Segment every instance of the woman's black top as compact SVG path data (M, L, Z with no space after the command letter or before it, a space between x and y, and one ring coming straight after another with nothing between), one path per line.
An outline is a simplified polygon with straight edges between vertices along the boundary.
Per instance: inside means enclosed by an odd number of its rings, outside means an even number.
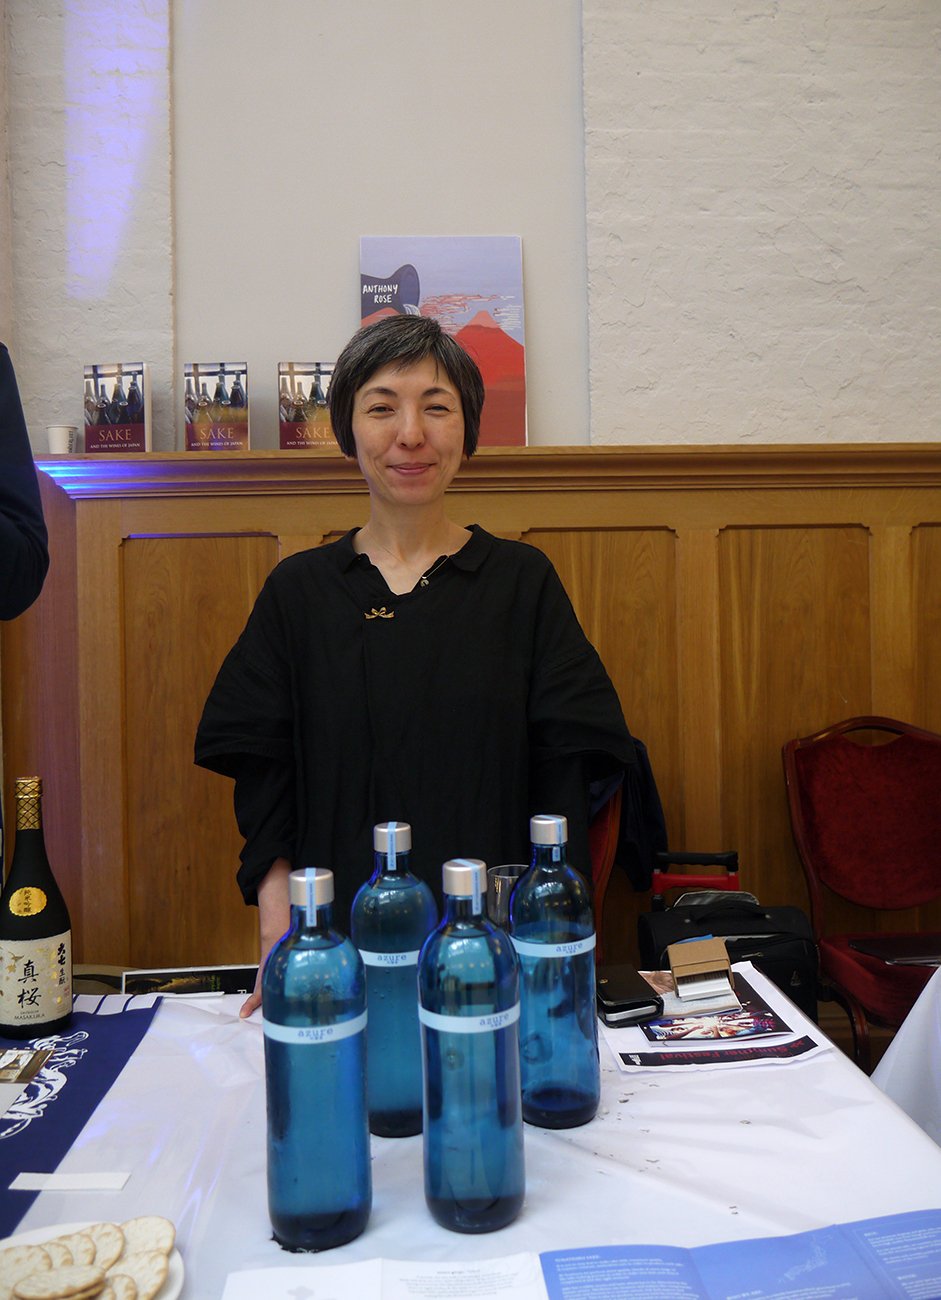
M412 824L412 869L440 895L441 865L452 857L479 857L489 865L529 860L528 817L535 812L562 813L574 820L569 833L575 865L587 873L587 781L621 771L631 759L630 740L616 693L549 560L531 545L501 540L476 527L462 550L428 570L427 584L402 595L392 594L378 569L352 546L352 532L339 541L292 556L274 568L258 598L245 629L224 662L205 706L196 741L196 763L236 779L236 813L245 842L238 880L247 902L256 902L256 887L276 857L286 857L294 868L327 867L335 876L337 922L345 927L353 897L373 867L372 827L385 820Z

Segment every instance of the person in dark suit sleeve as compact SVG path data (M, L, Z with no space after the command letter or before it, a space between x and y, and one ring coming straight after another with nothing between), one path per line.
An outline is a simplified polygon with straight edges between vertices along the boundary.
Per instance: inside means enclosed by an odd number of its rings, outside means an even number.
M6 346L0 343L0 620L11 620L24 612L40 594L49 565L47 532L44 520L38 482L13 366Z

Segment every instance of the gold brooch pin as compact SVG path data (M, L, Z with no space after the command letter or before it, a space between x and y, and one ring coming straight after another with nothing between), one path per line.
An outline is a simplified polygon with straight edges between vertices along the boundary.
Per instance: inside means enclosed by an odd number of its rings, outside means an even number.
M385 607L381 607L378 611L374 607L372 611L364 614L366 619L382 618L389 619L394 618L394 611L387 612Z

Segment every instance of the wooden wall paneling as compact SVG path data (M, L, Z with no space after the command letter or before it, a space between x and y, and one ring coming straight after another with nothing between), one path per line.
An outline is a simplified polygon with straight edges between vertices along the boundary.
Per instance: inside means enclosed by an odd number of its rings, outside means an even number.
M677 686L677 611L674 538L669 529L562 530L531 529L524 536L524 540L539 547L553 561L587 636L596 648L617 690L629 728L647 747L672 836L676 836L683 821ZM649 907L649 895L636 895L623 873L615 872L609 887L603 921L605 950L610 960L636 960L636 915Z
M587 637L596 648L617 690L629 728L648 745L672 820L677 818L679 745L677 723L676 606L673 536L668 529L554 530L531 529L523 537L551 558L566 588Z
M910 525L875 525L870 530L870 632L872 681L871 704L873 714L911 721L915 712L915 666L914 659L912 530Z
M279 535L279 559L285 559L292 555L320 546L325 541L323 533L293 534L283 534Z
M864 527L833 528L727 528L720 535L720 589L724 823L731 845L739 851L743 886L770 906L789 902L807 906L802 873L794 846L785 796L781 749L788 738L809 734L842 717L868 712L870 700L868 537Z
M941 734L941 606L941 524L922 524L913 529L913 622L915 630L914 670L916 706L911 717L919 724Z
M77 669L79 682L78 719L80 742L79 776L82 802L81 845L84 932L82 949L76 960L123 965L129 958L127 851L126 847L126 774L124 766L123 657L120 556L122 527L120 499L79 506L76 513L76 575L78 626Z
M719 599L718 528L680 529L676 533L677 571L676 587L679 689L678 731L682 738L682 792L683 822L677 836L668 821L671 847L696 852L720 852L737 846L729 843L722 817L719 637L720 603Z
M243 537L198 536L127 539L123 546L126 663L129 899L131 961L142 967L258 961L257 912L244 906L234 880L241 844L232 806L233 782L192 765L194 738L203 705L222 661L238 637L265 578L279 558L276 538L251 534Z
M933 444L852 446L841 444L798 447L547 448L485 449L463 468L452 492L452 516L510 536L527 536L552 554L624 701L629 723L648 744L676 846L739 848L744 877L767 902L806 902L784 802L779 748L787 736L807 734L842 716L869 711L877 700L903 703L908 662L915 723L941 730L941 448ZM55 553L75 557L72 600L48 602L3 630L4 747L9 762L38 770L59 789L47 808L47 834L65 868L73 916L88 921L84 957L123 962L131 944L126 852L151 853L136 797L127 795L125 710L145 707L122 675L124 651L173 624L168 615L125 633L121 574L132 586L150 581L151 565L123 556L122 540L144 534L234 533L279 538L282 557L363 522L369 507L359 470L334 452L52 458L39 466L56 482L49 514ZM223 818L234 835L229 782L207 775L206 806L197 816ZM648 901L630 894L618 903L622 937L629 943L633 914ZM219 599L247 600L244 588L230 592L220 570ZM247 602L234 617L233 639L247 613ZM184 779L200 780L187 754ZM177 942L166 926L167 951Z

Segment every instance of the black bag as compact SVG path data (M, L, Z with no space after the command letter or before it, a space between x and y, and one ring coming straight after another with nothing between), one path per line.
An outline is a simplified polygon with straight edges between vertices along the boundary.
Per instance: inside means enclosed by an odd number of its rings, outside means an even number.
M666 949L672 943L711 935L725 939L731 961L750 961L768 978L780 988L813 1020L817 1021L817 952L809 919L800 908L793 906L764 907L750 895L734 892L686 895L667 910L642 914L637 918L641 969L668 969Z

